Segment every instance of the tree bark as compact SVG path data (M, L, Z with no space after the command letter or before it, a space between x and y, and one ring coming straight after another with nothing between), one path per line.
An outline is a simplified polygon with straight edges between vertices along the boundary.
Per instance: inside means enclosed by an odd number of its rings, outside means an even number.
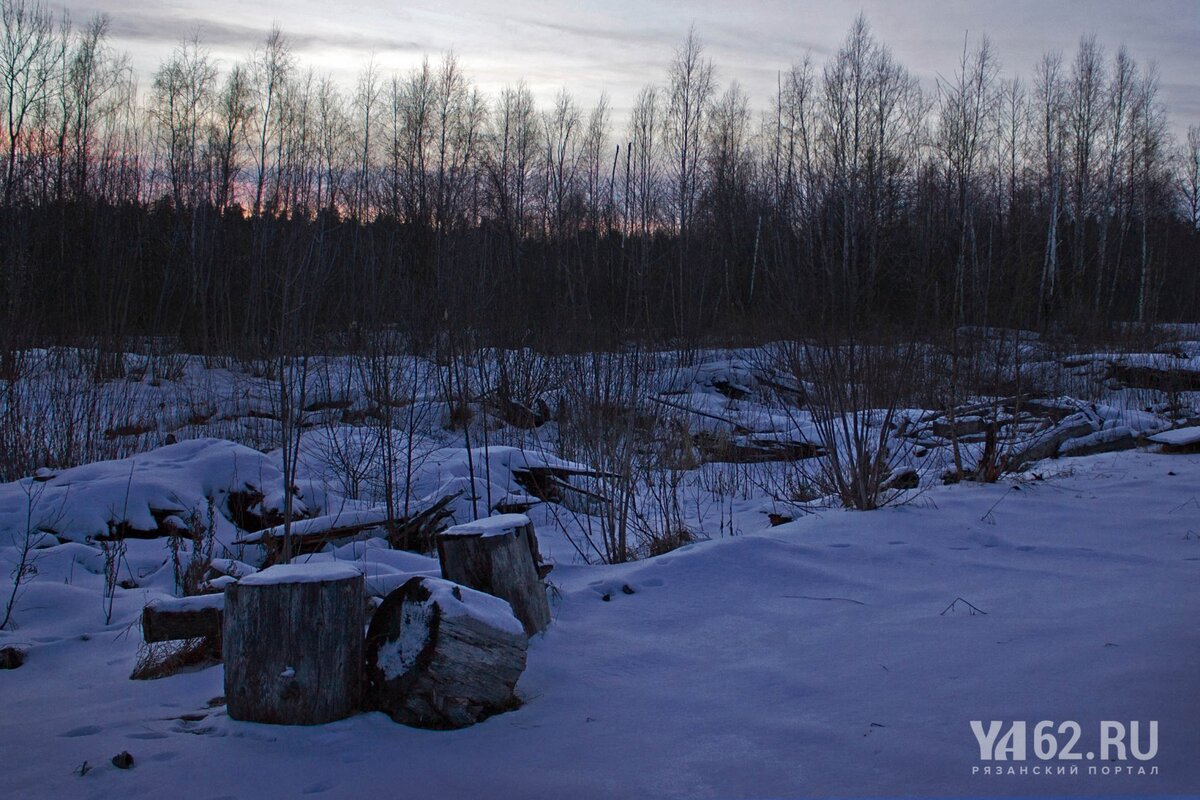
M364 578L358 570L348 565L318 564L275 566L226 588L223 639L226 696L229 715L232 719L279 724L319 724L347 717L357 709L360 700L364 601Z
M414 577L389 595L373 616L365 645L365 707L383 711L398 722L422 728L446 729L461 728L520 705L513 690L526 664L527 637L505 601L437 578Z
M450 528L438 535L438 553L444 578L507 600L529 636L544 631L550 621L550 613L544 584L539 576L537 539L533 526L527 516L509 513Z
M204 637L214 638L219 641L222 632L223 598L219 595L202 595L194 597L154 601L144 607L142 617L143 641L150 643Z

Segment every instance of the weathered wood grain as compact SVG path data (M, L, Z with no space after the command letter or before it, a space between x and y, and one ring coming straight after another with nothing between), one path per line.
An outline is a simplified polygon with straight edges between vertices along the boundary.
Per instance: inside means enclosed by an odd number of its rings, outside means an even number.
M361 575L330 580L257 584L236 583L226 588L223 634L223 655L225 663L225 694L231 719L280 724L319 724L343 718L357 711L361 694L362 639L364 626L364 580Z

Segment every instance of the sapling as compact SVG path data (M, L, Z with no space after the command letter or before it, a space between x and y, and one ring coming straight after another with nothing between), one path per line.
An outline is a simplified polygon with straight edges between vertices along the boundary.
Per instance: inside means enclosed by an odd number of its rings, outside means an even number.
M28 582L37 575L37 550L35 546L47 524L43 521L34 524L34 512L48 484L30 479L22 488L26 496L26 510L24 531L15 535L17 554L16 563L11 573L12 585L5 606L3 619L0 623L0 630L6 629L10 624L14 624L13 616L16 604Z

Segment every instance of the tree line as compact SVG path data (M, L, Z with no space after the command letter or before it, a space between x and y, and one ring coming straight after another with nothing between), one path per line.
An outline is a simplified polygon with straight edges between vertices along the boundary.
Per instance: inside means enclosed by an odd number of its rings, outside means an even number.
M31 0L0 0L0 98L3 102L0 293L0 350L85 339L116 348L136 337L161 337L193 352L278 352L354 341L367 332L393 328L427 344L448 331L467 331L494 344L560 348L605 346L622 342L782 337L893 324L938 331L964 324L1105 328L1119 322L1193 319L1200 304L1200 127L1173 139L1153 67L1085 36L1073 53L1047 53L1025 79L1007 74L987 38L966 43L954 71L923 87L860 18L824 64L806 56L779 74L775 93L759 111L736 81L724 84L694 30L665 61L663 79L640 90L626 119L618 119L606 98L585 108L565 89L543 108L523 82L486 97L452 54L391 76L368 61L351 88L302 64L286 36L276 28L243 62L220 64L196 37L182 41L145 86L109 40L109 20L99 16L79 28Z

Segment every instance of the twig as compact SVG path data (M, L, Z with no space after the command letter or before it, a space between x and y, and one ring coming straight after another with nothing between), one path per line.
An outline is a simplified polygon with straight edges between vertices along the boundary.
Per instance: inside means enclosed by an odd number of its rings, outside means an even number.
M782 595L782 597L789 599L802 599L820 601L842 601L865 606L866 604L860 601L849 598L837 597L822 597L802 595Z
M947 608L942 611L940 615L944 616L947 612L951 611L958 602L962 602L971 609L970 614L973 615L977 613L983 615L987 615L987 611L986 613L968 601L961 597L957 597Z

